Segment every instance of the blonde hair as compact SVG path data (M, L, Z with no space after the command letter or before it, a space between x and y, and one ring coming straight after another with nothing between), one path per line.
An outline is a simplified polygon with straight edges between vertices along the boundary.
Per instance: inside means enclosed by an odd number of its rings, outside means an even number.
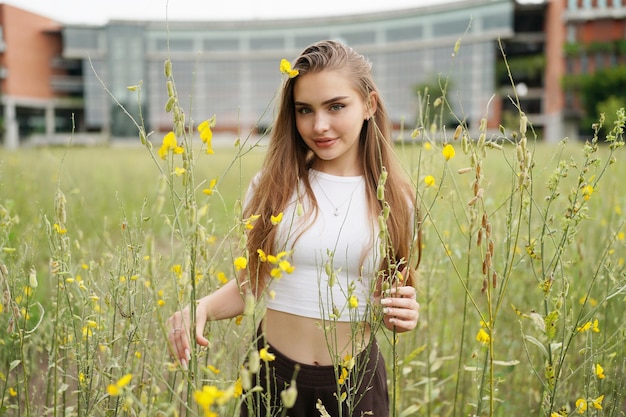
M244 216L261 215L247 235L247 247L249 254L249 269L252 289L256 290L259 278L268 277L270 265L258 262L257 249L261 249L266 253L275 253L276 229L269 218L283 211L291 200L300 181L304 187L304 191L316 210L316 200L308 179L308 171L316 157L303 140L296 127L294 97L294 87L298 81L298 76L284 79L277 116L272 127L270 142L254 192L244 211ZM390 244L390 250L380 267L384 275L389 275L384 270L402 262L417 266L421 253L421 240L419 230L419 220L415 189L407 178L392 148L391 125L388 114L381 98L377 96L376 111L371 120L364 121L359 140L359 152L365 179L369 211L373 219L377 218L383 208L382 202L377 199L377 185L384 168L387 172L384 201L389 205L390 213L387 222ZM378 91L372 79L370 61L352 49L336 41L321 41L306 48L295 61L293 68L299 71L300 75L328 70L340 70L351 80L365 102L369 102L370 93ZM413 285L412 273L406 274L406 284ZM412 255L417 250L417 259Z

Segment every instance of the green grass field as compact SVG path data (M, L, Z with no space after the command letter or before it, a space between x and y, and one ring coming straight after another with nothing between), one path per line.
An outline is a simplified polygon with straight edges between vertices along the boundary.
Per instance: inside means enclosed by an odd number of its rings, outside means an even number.
M190 373L172 363L167 350L165 321L174 311L234 277L233 259L241 256L242 221L238 202L263 159L262 147L237 146L222 146L209 156L201 146L185 147L185 158L171 154L163 161L143 147L25 149L15 152L0 151L0 282L4 296L0 313L0 414L23 416L113 416L235 415L239 401L240 367L248 354L257 311L240 318L207 325L211 347L195 351ZM423 216L423 255L418 286L421 318L417 331L396 336L384 330L377 336L386 354L396 416L538 415L551 417L567 415L623 416L626 409L625 324L626 281L624 271L625 243L623 210L626 202L626 169L622 149L576 143L527 145L528 155L514 143L490 146L468 138L452 142L457 154L446 161L440 143L430 142L427 136L396 146L418 190Z

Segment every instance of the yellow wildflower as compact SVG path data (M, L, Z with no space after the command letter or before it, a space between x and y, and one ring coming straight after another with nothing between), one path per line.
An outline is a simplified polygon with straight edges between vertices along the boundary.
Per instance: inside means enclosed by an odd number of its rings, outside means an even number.
M212 365L208 365L207 367L209 371L210 371L215 374L219 374L220 372L221 371Z
M600 396L593 400L591 402L594 408L599 410L603 409L602 404L603 398L604 400L604 395L600 395Z
M217 273L217 278L220 283L225 284L228 282L228 279L225 273L220 271L220 272Z
M11 397L13 397L17 396L17 391L12 387L9 388L9 393Z
M247 259L244 257L238 257L233 261L236 271L240 271L241 270L246 269L247 265Z
M257 253L259 257L259 261L263 262L267 262L268 259L266 254L265 253L262 249L257 249Z
M587 185L582 188L583 197L587 202L591 197L592 193L593 195L594 190L593 186L589 185Z
M158 152L161 159L166 159L167 154L170 150L177 154L181 154L185 151L183 148L178 146L176 136L172 130L165 135L163 139L162 144Z
M348 371L346 368L342 368L341 370L341 374L338 379L338 383L341 385L344 384L345 381L348 376Z
M283 216L283 213L282 212L274 216L275 215L271 215L270 219L272 224L275 225L279 224L282 220Z
M201 390L195 390L193 396L195 400L203 409L205 413L205 416L218 416L214 413L209 410L224 393L215 386L203 386Z
M295 270L295 267L291 265L289 261L285 260L283 260L278 263L280 269L290 274L291 273Z
M596 376L600 379L604 379L605 377L604 370L602 366L598 363L595 367L595 372Z
M198 130L200 134L200 138L207 146L207 154L213 154L214 152L212 148L212 141L213 133L211 128L215 126L216 120L215 114L213 117L209 119L204 121L198 126Z
M353 295L349 297L348 303L350 308L357 308L359 303L358 298L354 295Z
M55 230L58 234L65 234L67 231L67 229L63 228L57 223L56 222L53 226Z
M123 388L129 384L132 378L132 374L127 374L123 376L114 384L109 384L107 388L107 393L111 396L118 396Z
M217 182L217 179L211 179L209 185L209 187L203 190L203 193L207 195L212 195L214 190L214 188Z
M450 144L446 144L448 145L445 145L442 151L442 153L447 162L448 161L453 158L454 158L455 154L455 150L453 146Z
M430 142L424 142L423 146L424 150L429 151L432 149L432 146Z
M587 408L587 402L585 399L581 398L578 398L575 404L576 406L576 410L579 414L583 414L586 412Z
M259 355L260 359L266 362L269 362L275 360L275 355L269 352L267 348L263 348L259 351Z
M424 178L424 182L426 186L427 187L431 187L435 185L435 179L432 175L428 175Z
M288 75L289 78L293 78L297 76L299 73L299 71L295 69L292 69L291 64L288 60L284 59L282 59L280 63L280 72L284 74Z
M484 345L488 344L490 341L490 335L481 327L478 332L476 338L476 340Z
M185 168L175 167L174 172L176 176L180 176L186 172L186 170Z

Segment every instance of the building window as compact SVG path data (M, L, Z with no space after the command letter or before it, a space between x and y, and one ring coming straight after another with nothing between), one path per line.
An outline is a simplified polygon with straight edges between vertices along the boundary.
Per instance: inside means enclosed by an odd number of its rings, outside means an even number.
M392 28L387 30L387 42L417 40L423 37L423 28L420 26L410 26L408 27Z
M325 39L329 39L329 33L321 33L317 35L303 35L295 37L295 46L298 48L304 48L309 46L315 43Z
M203 51L230 51L234 52L239 50L239 40L234 38L230 39L205 39L203 43Z
M259 37L261 38L254 38L250 39L250 49L255 50L280 50L284 48L284 37L269 38L265 38Z
M376 40L376 35L374 31L364 31L360 32L352 32L342 33L339 38L343 39L346 43L346 44L354 46L355 45L370 44L374 44Z

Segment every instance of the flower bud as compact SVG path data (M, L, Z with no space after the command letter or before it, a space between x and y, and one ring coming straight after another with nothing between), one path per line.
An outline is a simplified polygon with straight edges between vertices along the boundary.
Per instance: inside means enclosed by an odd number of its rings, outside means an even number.
M520 128L519 128L521 136L525 136L525 135L527 131L527 124L528 120L526 115L523 112L520 118Z
M166 103L165 107L165 111L168 113L170 113L176 101L176 97L175 96L171 96Z
M380 184L382 185L378 185L377 190L377 198L379 201L383 201L384 199L384 195L385 189L384 185Z
M168 80L166 84L168 95L169 98L174 97L174 85L172 81L170 80Z
M164 70L165 76L169 78L170 77L172 76L172 63L170 59L166 59L164 65Z
M29 285L32 289L36 289L38 286L38 284L36 270L34 267L31 267L29 275Z
M260 367L260 355L258 350L256 349L252 349L248 357L248 369L252 374L256 374L259 371Z
M289 387L281 392L280 397L281 395L281 400L284 408L288 409L292 408L295 404L298 392L297 393L296 383L293 379Z

